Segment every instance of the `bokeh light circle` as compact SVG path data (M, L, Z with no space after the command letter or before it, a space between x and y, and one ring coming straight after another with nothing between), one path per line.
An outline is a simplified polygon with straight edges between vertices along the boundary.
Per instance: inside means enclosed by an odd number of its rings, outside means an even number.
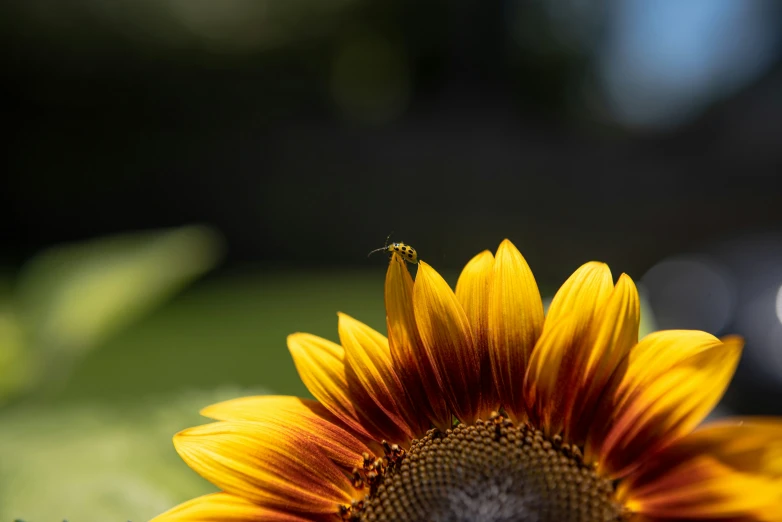
M736 294L734 280L728 270L710 257L685 257L668 258L653 266L640 281L654 311L658 327L662 329L684 328L702 330L713 333L719 333L725 330L733 317L736 304Z

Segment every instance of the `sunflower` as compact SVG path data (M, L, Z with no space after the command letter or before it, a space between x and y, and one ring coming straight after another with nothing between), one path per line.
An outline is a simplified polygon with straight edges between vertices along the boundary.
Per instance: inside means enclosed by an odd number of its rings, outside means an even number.
M401 256L393 253L384 284L388 338L346 314L338 315L339 344L301 332L288 337L288 346L302 380L317 401L281 396L244 397L207 407L202 413L217 422L183 431L173 438L177 451L190 466L223 491L186 502L155 518L153 522L290 522L355 520L528 522L658 520L782 521L782 419L748 418L721 421L695 429L718 402L733 376L742 348L742 339L682 330L655 332L638 341L639 297L632 279L624 274L615 282L606 264L590 262L577 269L556 294L545 316L538 287L525 259L507 239L495 253L481 252L464 267L454 291L433 268L421 260L414 282Z

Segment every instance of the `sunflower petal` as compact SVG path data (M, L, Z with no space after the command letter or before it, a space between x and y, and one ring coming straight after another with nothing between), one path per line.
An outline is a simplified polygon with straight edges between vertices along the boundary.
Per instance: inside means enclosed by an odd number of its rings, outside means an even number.
M352 400L344 361L345 357L344 349L339 345L314 335L303 333L297 333L287 336L288 347L298 372L304 384L317 400L341 421L357 434L368 439L376 439L376 435L370 432L360 420L366 417Z
M577 317L576 334L580 336L584 334L591 324L596 311L607 301L613 289L613 280L610 270L606 264L599 262L588 262L577 269L565 282L557 292L553 298L546 317L546 325L551 320L554 324L567 315Z
M531 353L542 331L544 320L543 305L535 279L525 260L512 243L506 239L501 244L497 251L489 295L488 314L488 333L490 354L494 379L502 405L513 420L518 420L524 417L524 401L522 395L522 381Z
M580 444L584 442L596 408L611 377L622 360L637 343L640 320L640 300L635 284L629 276L622 274L607 302L596 315L587 335L589 349L584 352L585 357L579 360L575 375L581 380L574 379L575 387L572 393L575 402L566 413L565 426L565 438Z
M385 280L385 302L389 345L394 367L399 373L405 389L420 417L427 419L441 430L450 429L452 422L451 414L437 384L434 368L425 354L425 350L416 326L413 305L413 290L414 284L404 260L399 255L392 255Z
M622 483L619 493L630 509L637 513L660 520L685 518L694 519L736 519L747 521L782 522L782 419L754 418L724 420L704 427L678 441Z
M476 348L481 358L481 385L482 406L478 416L486 419L493 411L499 411L500 403L496 388L493 381L489 348L488 329L488 316L489 292L494 266L494 256L487 250L477 255L469 261L462 271L456 285L455 294L462 306L470 323Z
M356 390L350 394L357 401L361 401L363 410L370 412L379 409L383 413L372 417L382 430L383 439L406 446L412 438L425 432L426 428L411 428L408 422L408 415L415 422L415 416L411 411L404 388L394 369L386 337L364 324L345 314L339 314L339 336L346 353L348 382Z
M174 436L175 449L189 466L224 491L268 508L303 513L327 515L337 513L340 505L349 504L359 496L342 470L330 461L325 454L304 434L293 432L284 433L270 425L250 422L224 421L185 430Z
M347 356L344 347L313 335L298 333L288 336L288 346L299 374L308 389L322 405L360 437L378 442L384 440L394 443L406 445L410 438L392 422L384 411L377 406L367 394L355 372L346 361Z
M695 331L662 331L649 335L633 348L618 369L604 397L587 441L587 459L598 456L600 472L616 478L625 475L657 452L694 429L719 401L733 375L740 355L743 342L737 337L726 338L723 342L707 333Z
M317 401L288 396L254 396L234 399L215 404L203 409L200 414L215 420L226 421L249 421L276 426L284 436L289 437L300 434L319 447L332 461L348 471L363 465L363 452L374 453L369 447L338 424L338 420Z
M476 420L480 409L481 399L480 395L481 379L480 358L476 350L467 316L447 283L431 266L420 261L414 288L413 301L416 323L427 354L435 369L435 376L445 398L446 403L459 420L470 424Z
M560 368L571 366L571 361L565 357L570 357L578 329L578 322L574 317L568 316L562 318L555 324L545 329L535 348L523 382L523 388L527 414L531 421L549 435L559 434L561 427L561 413L564 407L565 393L571 388L561 386L562 374Z
M154 518L151 522L256 522L260 520L268 522L309 522L311 519L289 513L284 510L274 510L254 504L237 496L224 493L215 493L196 498L182 504Z
M570 419L575 397L573 383L578 379L581 362L587 360L591 348L586 334L592 325L595 311L600 309L608 299L613 289L613 283L610 271L604 263L590 262L577 269L554 296L545 321L543 332L531 355L524 382L525 401L531 418L548 434L558 434L563 430L566 420Z

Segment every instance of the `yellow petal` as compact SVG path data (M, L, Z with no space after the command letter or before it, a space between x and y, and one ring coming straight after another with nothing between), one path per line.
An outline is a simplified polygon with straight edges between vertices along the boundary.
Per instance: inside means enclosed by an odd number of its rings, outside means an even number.
M298 372L303 382L313 396L341 421L357 434L368 439L376 439L377 435L368 430L361 421L367 416L359 411L351 396L344 360L345 356L344 349L339 345L311 334L297 333L288 336L288 347Z
M288 345L298 372L305 385L318 401L355 433L361 437L379 442L385 439L389 442L407 446L409 442L409 436L404 429L394 424L394 420L388 417L387 413L375 404L361 383L356 373L346 361L347 356L343 347L314 335L297 333L288 336Z
M382 431L381 438L390 442L408 446L411 439L424 434L428 426L417 426L415 415L409 403L403 386L393 367L387 339L373 329L345 314L339 314L339 335L346 354L348 383L354 391L351 395L354 401L358 401L361 409L371 415L374 422ZM414 423L415 428L411 427L408 418Z
M573 395L575 402L567 413L565 424L565 438L579 444L583 444L601 398L612 375L633 346L637 345L640 320L640 300L635 284L629 276L622 274L607 303L603 306L594 319L587 335L590 349L585 352L586 358L579 360L575 375L581 379L576 380Z
M535 279L525 260L512 243L506 239L501 244L497 251L489 296L488 314L489 346L494 379L503 407L514 421L524 418L524 403L522 394L523 378L531 353L542 331L544 320L543 305Z
M550 321L556 323L563 317L567 315L575 317L577 321L576 330L577 335L583 335L591 324L593 318L599 309L609 297L614 287L611 272L606 264L598 262L588 262L577 269L565 282L557 292L553 298L546 317L546 324Z
M467 317L451 289L442 277L426 263L420 261L414 288L413 300L416 323L427 354L435 369L435 376L448 406L461 422L470 423L475 421L480 410L481 400L480 392L481 384L480 358L475 347Z
M561 415L567 393L571 388L562 385L560 368L569 367L569 361L563 357L569 356L576 337L578 322L572 315L561 318L556 324L546 327L536 346L523 382L523 388L527 415L531 421L549 435L559 434L561 427Z
M572 417L572 410L576 397L575 382L581 378L580 371L589 354L591 348L587 334L595 315L608 299L613 289L613 283L610 271L604 263L590 262L577 269L555 295L545 321L543 334L532 353L524 382L525 400L531 418L548 434L558 434L563 430L566 421ZM552 330L558 331L549 335Z
M676 442L641 469L623 481L618 493L629 508L640 514L662 520L683 518L700 519L736 519L746 521L782 522L782 418L746 418L721 421L704 427Z
M341 426L335 417L316 401L287 396L254 396L234 399L215 404L203 409L200 414L213 419L224 421L249 421L278 426L285 437L303 436L322 449L331 460L348 471L363 465L363 452L374 453L369 447Z
M311 519L292 514L285 511L266 508L252 503L239 497L224 493L215 493L196 498L180 505L154 518L151 522L257 522L262 520L266 522L309 522Z
M620 366L605 394L587 442L587 459L598 456L600 472L613 477L624 476L660 450L691 431L701 422L721 398L732 377L739 359L743 342L737 337L726 338L724 342L704 332L692 331L664 331L651 334L633 348Z
M435 378L435 371L426 353L415 323L413 304L413 281L403 259L397 255L392 254L385 282L385 300L389 346L394 367L398 372L409 397L419 415L426 418L441 430L450 429L452 422L452 418Z
M189 466L224 491L272 509L287 510L297 513L322 514L326 515L337 513L340 505L349 504L360 495L349 482L346 474L338 467L313 443L305 436L288 436L273 426L249 422L232 421L215 423L185 430L174 437L175 448Z
M488 310L490 285L494 267L494 256L487 250L477 255L469 261L462 271L456 285L455 294L461 304L470 323L476 348L481 360L481 393L483 401L479 414L480 418L487 418L493 411L499 411L500 403L496 388L493 381L489 348Z

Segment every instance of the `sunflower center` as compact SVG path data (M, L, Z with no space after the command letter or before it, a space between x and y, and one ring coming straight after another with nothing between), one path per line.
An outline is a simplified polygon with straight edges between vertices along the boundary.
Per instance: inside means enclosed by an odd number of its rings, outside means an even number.
M615 501L613 483L597 476L591 467L585 465L578 449L546 437L539 431L526 425L517 427L501 416L489 421L480 421L470 426L460 425L444 433L434 430L413 442L408 453L385 459L388 466L372 485L368 497L353 507L350 518L363 521L510 522L624 521L622 506Z

